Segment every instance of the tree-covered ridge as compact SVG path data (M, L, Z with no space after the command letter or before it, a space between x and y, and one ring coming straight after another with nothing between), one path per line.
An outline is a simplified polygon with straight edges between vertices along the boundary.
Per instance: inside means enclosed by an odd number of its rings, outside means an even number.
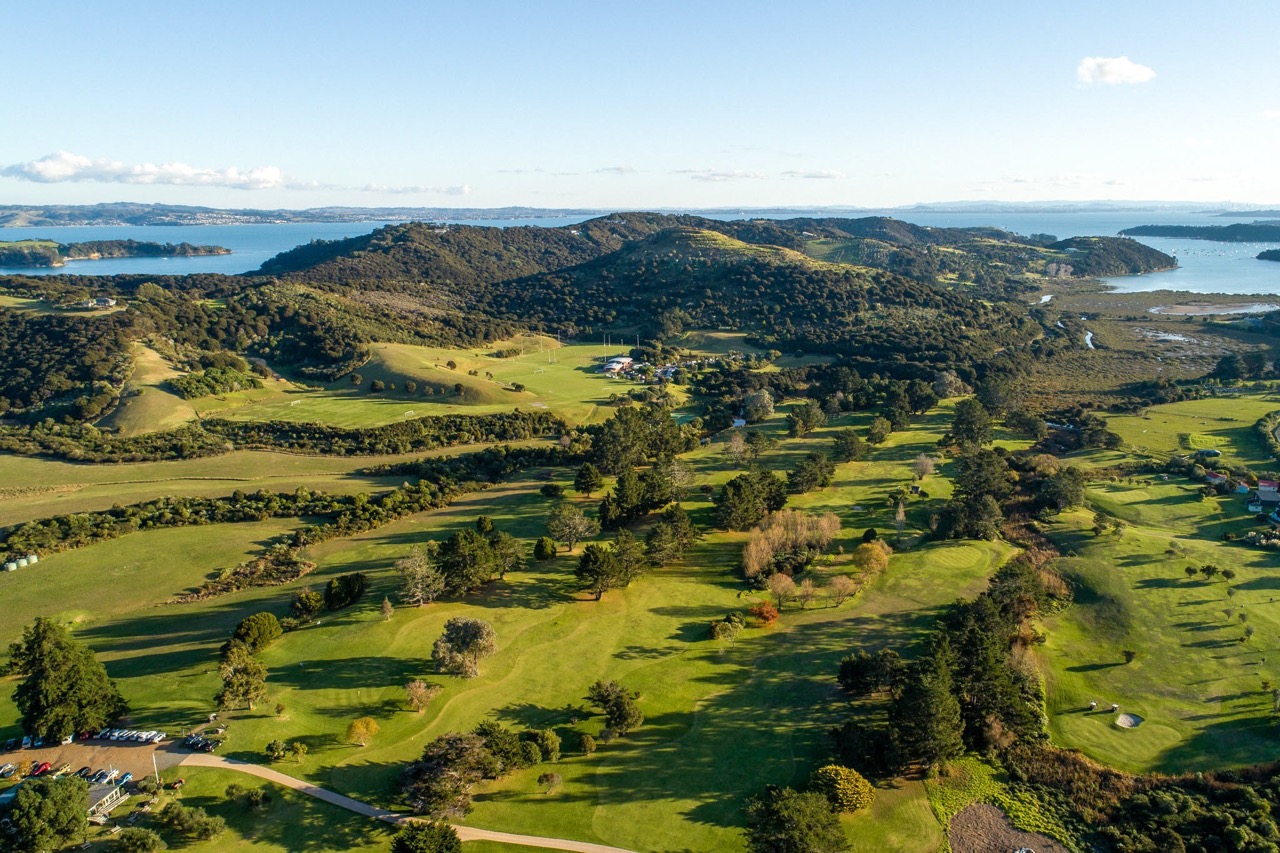
M1051 244L1048 248L1066 254L1065 262L1071 265L1075 276L1085 277L1134 275L1177 267L1176 258L1129 238L1089 237L1074 237Z
M220 246L196 245L185 242L174 244L123 239L91 241L64 244L43 240L27 240L12 242L0 242L0 266L29 267L59 267L72 260L130 257L163 257L229 254L230 250Z
M1271 249L1260 252L1256 257L1259 260L1280 261L1280 249Z
M1252 223L1239 223L1223 226L1155 225L1144 225L1121 230L1121 234L1127 236L1147 236L1205 240L1219 242L1280 242L1280 221L1259 221Z
M1027 343L1039 329L1017 308L1002 304L988 305L951 290L881 272L818 262L790 250L752 245L715 233L686 227L666 230L617 252L581 266L521 279L506 287L490 289L477 298L477 308L502 319L516 318L574 335L617 326L640 325L657 334L656 321L692 328L717 328L751 331L761 344L785 350L827 352L875 363L949 364L957 360L979 363L1003 347Z

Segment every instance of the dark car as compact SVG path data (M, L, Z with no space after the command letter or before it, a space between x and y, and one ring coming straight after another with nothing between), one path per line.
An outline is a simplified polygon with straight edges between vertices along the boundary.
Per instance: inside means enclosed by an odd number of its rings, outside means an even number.
M90 782L96 784L104 782L108 775L108 771L104 769L98 771L91 777Z
M81 768L77 771L75 775L83 779L87 779L91 774L93 772L91 766L86 765Z
M7 751L11 751L17 748L20 742L18 738L11 738L4 742L3 750Z

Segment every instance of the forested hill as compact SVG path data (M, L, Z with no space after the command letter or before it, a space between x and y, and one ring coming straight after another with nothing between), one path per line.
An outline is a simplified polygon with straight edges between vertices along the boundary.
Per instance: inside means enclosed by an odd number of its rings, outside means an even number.
M71 260L85 260L107 258L140 257L164 257L229 254L231 250L218 246L200 246L185 242L176 244L140 241L126 239L122 240L104 240L62 244L47 240L27 240L12 242L0 242L0 266L25 267L59 267Z
M1145 236L1193 239L1220 242L1280 242L1280 221L1261 221L1252 223L1240 223L1224 226L1145 225L1122 230L1121 234L1129 236Z
M876 270L818 262L790 249L750 244L713 231L684 227L662 231L609 255L578 266L523 278L479 293L474 307L498 319L521 319L574 335L602 328L641 325L650 336L660 338L678 331L680 327L736 329L751 332L761 344L787 350L817 351L841 354L893 372L896 366L983 363L1001 348L1029 342L1039 331L1018 307L1003 304L989 305L958 292Z
M648 213L621 213L556 228L523 227L505 228L414 223L388 226L367 235L336 241L315 241L279 255L264 264L258 272L316 284L370 283L433 286L457 293L482 285L579 265L618 250L629 243L670 228L689 227L723 234L749 244L794 249L822 260L885 269L923 282L940 280L999 284L1008 275L1042 275L1049 264L1067 265L1079 276L1135 274L1176 266L1176 259L1128 239L1108 237L1075 238L1057 244L1051 235L1022 236L994 228L931 228L885 217L765 219L724 221L695 216Z
M1255 257L1260 260L1276 261L1280 261L1280 249L1273 249L1269 250L1264 250Z

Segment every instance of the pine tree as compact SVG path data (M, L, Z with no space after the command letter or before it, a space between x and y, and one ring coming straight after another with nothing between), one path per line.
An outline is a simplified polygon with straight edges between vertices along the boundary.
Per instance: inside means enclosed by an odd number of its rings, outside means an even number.
M905 757L920 761L928 766L944 762L963 753L963 726L959 704L953 692L951 665L952 654L949 642L944 634L937 634L930 650L911 666L901 693L894 700L890 713L900 747Z

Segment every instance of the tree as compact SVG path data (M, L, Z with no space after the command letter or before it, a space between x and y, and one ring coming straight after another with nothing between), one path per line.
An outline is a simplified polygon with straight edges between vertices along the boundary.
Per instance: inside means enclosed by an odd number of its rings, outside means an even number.
M307 744L301 741L295 741L290 744L290 751L296 763L302 763L309 751Z
M745 441L747 452L752 462L756 461L763 452L770 450L777 446L778 440L765 432L760 430L753 430L746 434Z
M585 755L591 755L596 749L596 741L594 737L589 734L582 734L579 740L579 751Z
M603 484L603 476L597 467L589 462L582 464L575 477L574 484L575 490L589 497L594 492L602 488Z
M854 429L842 429L835 433L833 440L833 458L838 462L858 461L865 455L866 449L865 444Z
M855 548L851 555L852 561L864 574L877 574L885 570L888 566L889 550L882 540L876 539L869 542L865 542Z
M331 579L326 586L324 594L326 608L332 611L346 607L356 602L363 594L367 588L368 582L367 576L362 573L351 573Z
M849 849L846 836L838 818L826 796L817 792L800 793L788 788L778 789L770 788L765 794L750 801L747 807L748 830L747 837L748 849L753 853L843 853Z
M936 463L933 457L921 452L916 458L913 464L913 475L916 480L922 481L936 470Z
M785 484L775 475L767 471L757 471L739 475L728 481L714 499L718 527L729 530L745 530L758 523L768 513L782 508L787 498Z
M431 603L445 591L445 576L432 557L420 546L414 545L407 556L396 561L393 567L401 578L399 595L405 603L420 607Z
M553 559L556 555L556 547L555 540L547 536L542 536L536 540L533 553L534 559L540 562L544 562Z
M441 671L460 675L464 677L473 677L478 674L478 665L480 660L496 652L496 635L491 625L484 621L467 617L453 617L446 622L443 635L437 639L433 647L433 659Z
M9 646L10 672L21 678L13 691L13 699L22 717L23 730L30 734L60 739L81 731L101 728L124 713L127 707L114 681L108 678L105 670L88 648L77 643L63 626L46 617L40 617L23 631L22 639Z
M852 812L871 805L875 796L873 787L864 777L855 770L837 765L827 765L815 771L810 778L810 785L813 790L826 796L832 807L838 812Z
M801 494L831 485L835 470L835 463L823 453L817 452L810 452L798 462L795 469L788 474L787 489L790 493Z
M811 400L795 408L787 415L788 433L791 437L801 437L825 425L827 421L827 417L819 404Z
M597 535L601 529L598 521L586 517L581 510L572 504L562 503L553 508L548 518L546 527L548 535L555 540L564 543L569 551L573 550L577 543L586 538Z
M151 830L138 827L129 827L122 830L116 838L116 846L125 853L153 853L166 849L167 846L158 834Z
M322 594L313 590L309 587L305 587L295 594L290 606L291 611L296 618L304 622L312 620L324 607L324 598Z
M363 747L379 732L380 726L372 717L364 716L351 721L346 731L346 740Z
M644 547L629 530L621 530L615 537L612 548L618 564L618 576L616 586L624 588L645 572L648 567L648 559Z
M1043 480L1040 486L1039 495L1041 502L1054 510L1061 511L1081 506L1085 503L1085 489L1087 478L1084 473L1073 465L1062 469Z
M564 495L564 489L561 485L554 483L545 483L540 489L540 494L545 497L552 499L561 499Z
M597 680L589 689L586 699L604 713L607 728L617 735L624 735L643 724L644 717L635 702L639 694L627 692L618 682Z
M742 432L738 430L734 430L730 434L726 444L726 451L734 462L735 467L741 467L748 454L747 445Z
M805 577L796 588L796 597L800 601L802 609L806 609L815 600L818 591L816 586L811 579Z
M381 607L381 612L383 616L384 620L388 621L392 619L394 615L394 607L388 596L384 598Z
M743 397L742 404L743 418L749 423L757 423L770 417L774 414L775 408L774 399L768 390L761 389L750 393Z
M232 641L219 665L219 676L223 685L216 698L219 708L233 708L243 703L252 711L255 703L266 698L266 666L251 655L247 647L243 643Z
M391 853L460 853L463 849L461 841L454 828L444 823L417 821L403 821L392 841Z
M892 423L887 419L881 416L876 416L872 420L868 428L868 443L875 445L881 444L886 440L893 430Z
M767 583L769 591L775 599L776 606L780 611L797 593L796 586L792 578L784 573L778 572L769 577Z
M47 776L27 779L17 791L10 817L21 840L19 850L38 851L59 849L71 840L83 836L87 826L88 784L83 780L73 776L57 779Z
M415 812L440 820L465 816L471 809L471 787L485 777L496 778L501 772L501 765L488 749L478 734L449 732L441 735L425 747L421 758L407 766L401 777L402 794Z
M439 545L438 558L440 570L444 577L445 593L459 595L475 590L492 581L499 568L489 539L473 529L462 529L455 532Z
M408 682L405 686L408 704L418 713L422 713L430 702L444 690L440 685L430 683L420 679L415 679Z
M891 705L890 716L901 748L906 756L929 766L944 762L961 754L963 750L962 732L963 726L959 704L953 692L951 668L951 650L945 634L939 634L930 649L909 668L901 690Z
M663 566L680 559L683 555L683 550L672 526L665 522L659 522L652 527L645 540L645 549L646 555L650 562L656 566Z
M283 759L288 751L286 745L283 741L277 739L271 741L266 745L265 750L266 754L271 761L278 761Z
M1188 565L1190 566L1185 567L1184 572L1189 579L1195 578L1199 573L1198 567Z
M245 644L250 653L258 653L272 642L282 636L283 631L279 621L274 614L267 612L259 612L250 615L241 621L233 633L232 638Z
M590 543L584 550L575 573L579 584L579 588L593 593L598 602L605 592L621 584L622 568L615 550L598 543Z
M960 400L955 407L951 433L951 437L954 442L963 446L969 445L978 446L990 443L992 439L991 420L986 408L975 398L971 397Z
M836 607L840 606L850 597L857 593L858 587L857 583L845 574L832 578L828 588Z
M545 792L549 794L563 783L563 779L560 774L551 772L539 774L537 781L539 785L545 787Z

